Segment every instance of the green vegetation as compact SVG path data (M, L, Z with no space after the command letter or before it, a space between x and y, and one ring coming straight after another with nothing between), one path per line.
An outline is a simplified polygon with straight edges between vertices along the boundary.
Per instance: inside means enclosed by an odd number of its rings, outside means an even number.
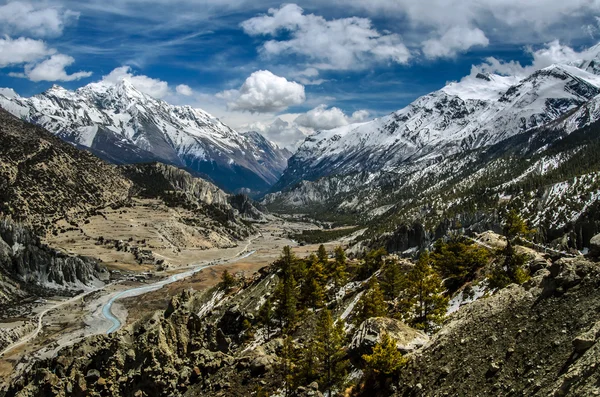
M381 337L380 341L375 345L371 354L363 355L365 376L362 388L362 395L369 395L371 391L382 390L389 390L390 383L397 378L401 370L408 361L398 350L396 343L386 332Z
M401 307L404 308L402 317L410 323L413 327L430 332L437 326L442 323L445 314L447 310L449 300L448 297L442 295L443 291L442 281L439 275L433 268L433 262L429 253L424 253L420 257L415 266L406 274L405 288L401 296Z
M503 232L507 242L506 248L504 250L504 261L496 266L489 277L491 288L503 288L509 284L513 283L522 284L526 282L530 277L528 273L524 268L526 260L526 255L516 252L515 246L521 239L526 238L532 235L535 231L528 227L526 223L516 210L512 208L506 216L503 228Z
M490 253L485 249L477 246L472 241L458 235L451 237L447 242L441 239L436 242L431 258L433 266L440 274L444 280L444 284L449 293L454 293L463 285L467 282L471 281L475 278L477 271L486 265L490 258Z
M341 238L350 235L356 231L360 230L360 227L350 227L346 228L343 228L331 230L305 230L300 234L292 234L288 237L301 243L308 244L320 244L340 239Z
M223 289L227 292L228 292L236 286L237 282L237 281L233 275L230 274L228 270L224 270L222 274L221 275L221 280L219 284L219 288Z

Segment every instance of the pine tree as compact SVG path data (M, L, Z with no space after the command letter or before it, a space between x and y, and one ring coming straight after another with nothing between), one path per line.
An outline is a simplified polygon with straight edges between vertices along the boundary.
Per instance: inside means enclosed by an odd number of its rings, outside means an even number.
M226 291L227 291L231 290L236 284L236 279L230 274L228 270L224 270L222 274L221 275L221 281L218 286Z
M335 248L335 261L331 264L328 272L331 278L333 279L336 289L338 289L347 282L348 275L346 271L347 261L346 255L342 247L340 246Z
M335 325L330 312L326 309L323 309L318 316L315 338L316 342L316 355L319 361L321 374L322 374L319 384L323 389L328 391L328 395L332 397L332 391L336 390L342 386L348 371L349 362L346 359L346 353L343 348L345 334L343 322L338 320Z
M450 293L457 291L465 283L474 279L477 271L479 269L486 265L490 256L488 251L475 245L472 241L468 240L461 236L454 236L448 241L438 240L431 256L434 268L437 269L445 280L444 284Z
M396 341L391 338L386 332L381 336L381 340L373 347L373 352L369 355L363 355L362 357L365 362L365 371L368 376L382 377L396 376L402 367L408 360L404 358L397 348Z
M506 217L505 222L503 226L503 233L506 238L507 242L506 250L507 254L515 252L513 246L516 240L520 238L526 238L533 234L534 230L530 229L520 215L515 209L511 209L508 213Z
M529 275L524 268L526 260L525 255L517 253L514 247L520 238L526 238L533 234L534 230L530 229L516 210L512 208L507 215L503 227L503 233L506 239L507 244L504 251L505 255L504 263L500 266L497 266L489 277L492 288L502 288L513 282L518 284L522 284L529 279Z
M368 252L365 258L364 264L361 269L360 276L364 279L369 277L373 274L380 269L383 263L383 258L387 253L384 248L379 248L379 249Z
M294 372L295 370L294 363L296 360L293 340L291 336L286 336L283 341L283 344L280 355L281 360L280 363L280 369L282 381L284 388L284 396L291 396L293 388L292 388L294 380Z
M381 317L387 314L387 308L382 290L381 289L379 283L375 277L374 277L369 280L368 288L358 301L356 309L357 313L354 319L355 325L359 326L363 322L369 318L374 317Z
M302 300L308 307L317 308L321 307L323 305L324 297L324 287L326 281L323 266L317 257L312 255L308 258L309 266L302 288Z
M328 262L328 254L326 249L323 244L321 244L318 249L317 255L319 260L322 263L320 264L326 265Z
M277 297L278 305L276 311L278 317L284 331L285 332L289 332L294 328L297 317L297 304L298 300L297 293L297 285L294 276L289 276L288 278L283 280L278 286L275 292L275 296Z
M298 278L301 272L300 266L300 262L293 252L291 246L285 246L283 249L282 256L274 264L281 270L282 276L285 279L291 276Z
M385 296L387 300L395 300L400 294L403 288L404 282L404 276L399 264L396 260L391 260L386 263L382 273L382 277L381 286L383 290Z
M317 355L318 344L315 338L311 336L306 342L300 353L294 375L294 384L299 385L307 385L320 379L319 361Z
M258 319L265 327L268 335L272 334L271 333L271 326L273 319L274 315L273 311L272 302L270 298L268 298L259 310L258 315Z
M436 324L440 324L443 320L448 306L448 298L442 295L443 289L441 279L431 266L431 259L429 253L423 253L420 257L416 264L407 275L406 280L406 287L403 294L403 306L406 308L405 317L409 319L410 323L417 328L431 331Z

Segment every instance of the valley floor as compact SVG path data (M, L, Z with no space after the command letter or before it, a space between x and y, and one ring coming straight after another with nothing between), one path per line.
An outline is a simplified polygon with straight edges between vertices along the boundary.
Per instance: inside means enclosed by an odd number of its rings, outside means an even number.
M203 265L207 267L181 280L167 284L156 290L115 301L110 310L122 325L126 325L145 317L156 310L166 308L170 299L186 289L199 291L216 285L220 280L221 273L226 269L237 276L249 276L278 258L284 246L291 245L299 258L317 250L317 245L300 246L294 241L289 239L287 235L317 228L311 224L274 218L269 223L258 225L259 231L256 235L238 243L235 247L198 250L186 254L188 261L177 267L171 267L163 271L153 271L144 266L127 265L127 270L138 270L127 274L128 278L122 277L126 271L122 266L118 274L121 278L95 290L90 290L73 298L60 297L38 301L32 313L26 317L0 319L0 329L7 330L21 327L23 331L19 340L4 350L0 356L0 382L9 382L13 373L20 373L17 369L27 366L34 359L52 356L62 347L73 344L90 335L106 333L114 324L103 314L103 309L112 297L125 291L163 282L173 275L187 273ZM81 239L76 250L89 251L94 249L91 244L85 245ZM341 244L338 240L325 245L332 247Z

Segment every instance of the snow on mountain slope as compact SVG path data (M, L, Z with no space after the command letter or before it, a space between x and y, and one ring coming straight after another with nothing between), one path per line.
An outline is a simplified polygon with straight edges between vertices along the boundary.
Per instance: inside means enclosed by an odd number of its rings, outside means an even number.
M90 150L101 157L116 163L129 163L159 161L183 167L199 175L207 176L220 186L228 190L263 191L276 182L286 165L289 152L282 150L261 136L240 134L204 111L187 106L174 106L140 92L126 79L117 84L93 83L72 92L56 85L44 93L28 98L21 98L11 90L6 89L0 90L0 106L22 119L38 124L67 141Z
M551 122L589 102L600 93L600 77L571 65L554 65L537 71L515 83L515 78L484 74L480 74L449 85L440 90L419 98L407 107L382 118L365 123L354 124L327 131L321 131L306 139L295 155L289 159L287 168L279 182L274 186L273 191L287 189L302 180L313 180L330 175L345 175L363 171L374 172L378 171L395 172L401 166L438 157L442 157L494 144L516 135Z

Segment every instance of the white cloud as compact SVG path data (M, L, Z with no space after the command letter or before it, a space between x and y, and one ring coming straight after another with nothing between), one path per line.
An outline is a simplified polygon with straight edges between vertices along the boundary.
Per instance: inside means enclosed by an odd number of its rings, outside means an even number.
M477 26L486 30L487 36L494 35L504 42L532 42L541 38L546 40L550 37L557 38L556 32L573 35L583 35L587 34L572 27L582 25L572 24L575 20L593 20L600 10L600 3L596 0L430 0L417 1L412 0L348 0L343 3L346 8L363 11L373 15L409 21L410 30L433 29L443 34L452 27L456 26L472 28ZM563 27L568 27L566 32Z
M156 79L143 75L134 75L131 71L131 66L123 66L115 69L107 75L103 77L102 81L107 82L112 84L116 84L125 79L131 82L133 86L142 92L159 99L164 97L169 94L169 87L167 82Z
M287 4L278 9L272 8L268 10L268 15L258 16L245 21L241 25L246 33L253 36L264 35L269 35L276 38L280 35L284 37L280 40L274 39L267 41L261 47L262 54L266 56L286 54L294 54L306 57L311 61L313 68L342 70L367 68L374 62L406 63L410 57L410 52L397 34L387 33L381 33L374 29L370 19L356 17L327 20L321 16L310 14L304 14L304 10L296 4Z
M326 105L321 105L304 114L290 113L281 114L274 118L261 120L257 120L253 122L244 124L238 126L238 130L243 131L257 131L281 147L285 147L293 152L300 146L307 136L312 135L316 130L329 129L334 128L352 123L366 120L369 116L369 112L365 110L359 110L348 116L341 110L335 107L327 109Z
M65 69L67 67L71 65L75 62L75 59L69 56L62 54L56 54L41 62L37 63L27 64L25 67L24 73L11 73L11 76L16 77L23 77L35 82L44 81L72 81L77 80L91 76L93 72L81 71L72 74L68 74Z
M291 118L288 116L295 117L298 115L288 114L286 115L282 115L270 121L258 121L239 127L240 131L256 131L260 133L268 139L281 147L284 147L293 152L304 140L312 131L300 127L290 120L284 120Z
M193 95L193 90L188 85L184 84L181 84L176 87L176 92L181 95L185 96L189 96Z
M303 70L296 72L292 74L295 79L300 83L304 85L319 85L327 81L327 80L319 78L320 72L316 68L310 67Z
M575 62L580 60L591 59L598 54L598 49L588 50L577 52L570 47L562 44L557 40L545 44L542 48L535 50L530 47L526 49L532 59L531 64L524 66L518 61L503 61L493 57L488 57L483 64L473 66L471 74L475 74L479 72L497 73L503 75L524 77L535 71L557 63L566 63Z
M41 4L36 4L28 2L16 1L0 6L0 32L10 35L23 35L31 37L57 37L61 35L65 26L75 21L79 18L79 13L58 8L41 7Z
M8 37L0 38L0 67L15 65L37 61L48 56L56 53L56 50L47 47L46 43L42 41L22 37L17 39L12 39Z
M283 77L277 76L266 70L261 70L253 73L249 76L239 90L228 90L217 94L218 98L225 99L230 110L248 111L252 113L272 113L284 110L290 106L299 105L306 100L304 86L295 82L289 81Z
M475 46L481 46L485 47L489 44L489 40L486 36L483 31L477 28L472 28L456 26L447 31L438 38L426 40L423 44L423 52L426 57L431 59L438 58L444 58L455 57L458 53L466 51Z
M321 105L295 118L295 124L315 130L327 130L347 125L351 123L365 120L369 116L369 112L365 110L361 110L354 112L352 116L347 116L341 109L334 107L328 109L326 105Z

